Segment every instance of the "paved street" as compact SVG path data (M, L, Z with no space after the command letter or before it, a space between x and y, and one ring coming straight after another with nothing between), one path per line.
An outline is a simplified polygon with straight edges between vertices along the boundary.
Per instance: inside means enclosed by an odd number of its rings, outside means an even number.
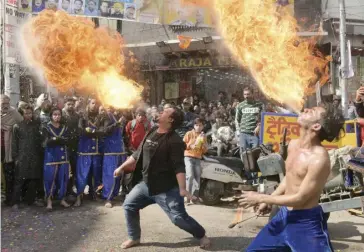
M2 207L1 219L2 235L2 252L33 251L78 251L120 251L120 245L127 237L122 206L117 206L111 209L104 208L102 202L93 202L86 201L84 206L79 208L63 209L56 207L53 212L47 213L43 208L22 208L18 212L14 212L9 208ZM211 207L200 205L188 206L188 212L204 226L212 240L213 244L209 251L238 251L247 246L252 239L266 222L267 218L252 219L245 222L241 228L237 227L230 229L226 226L234 219L235 212L230 205L225 204L219 207ZM144 251L148 252L155 251L200 251L197 241L193 240L190 236L173 225L157 205L147 207L141 214L142 232L142 245L128 251ZM330 218L329 229L333 244L336 251L364 251L364 218L353 216L343 211L332 214ZM244 218L253 215L249 212L244 214Z

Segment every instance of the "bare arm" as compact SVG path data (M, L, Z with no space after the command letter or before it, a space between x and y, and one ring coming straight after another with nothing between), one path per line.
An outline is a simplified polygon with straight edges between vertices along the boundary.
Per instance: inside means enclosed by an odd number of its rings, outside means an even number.
M176 176L179 187L180 192L181 191L185 191L186 189L186 180L185 173L177 173Z
M290 195L264 195L260 195L258 199L259 203L264 203L277 205L284 206L295 207L299 207L303 205L310 199L321 192L329 174L329 170L328 168L330 164L327 152L324 157L321 155L316 155L313 157L304 180L303 180L297 193Z

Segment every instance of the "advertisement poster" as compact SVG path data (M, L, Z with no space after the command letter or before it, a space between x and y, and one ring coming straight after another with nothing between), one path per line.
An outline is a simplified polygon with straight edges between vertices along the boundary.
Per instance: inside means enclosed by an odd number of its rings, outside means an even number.
M50 9L57 10L58 6L58 0L45 0L45 9Z
M33 0L32 5L32 11L33 13L37 13L45 9L45 0Z
M99 15L98 8L99 4L99 0L86 0L85 3L85 8L84 15L91 16L97 16Z
M72 0L71 3L71 14L80 15L84 15L85 3L85 1L83 0Z
M124 3L122 2L113 2L110 6L110 17L121 19L125 18L124 17Z
M211 13L208 8L191 5L184 5L180 3L180 0L166 0L164 6L164 24L183 26L196 27L209 27L211 24Z
M292 114L265 113L262 113L261 128L260 138L260 142L265 144L269 143L273 145L273 148L275 152L279 151L279 145L283 139L283 131L285 127L287 129L286 142L288 144L290 140L299 138L300 134L300 126L297 122L297 116ZM341 142L328 142L324 141L322 144L328 149L333 149L341 147ZM353 142L354 146L357 144Z
M32 12L32 0L19 0L18 3L18 10L21 12Z
M138 22L147 23L160 23L162 22L161 18L163 7L163 0L135 0L136 12L136 17Z
M136 20L136 5L133 3L125 3L124 8L124 19L131 20Z
M110 15L111 8L113 4L113 2L111 1L99 1L99 16L104 17L109 17Z
M71 13L71 0L59 0L58 3L58 10L62 10L68 13Z
M164 84L165 90L165 96L164 94L165 99L169 100L170 99L177 99L179 96L179 84L175 82L167 82Z

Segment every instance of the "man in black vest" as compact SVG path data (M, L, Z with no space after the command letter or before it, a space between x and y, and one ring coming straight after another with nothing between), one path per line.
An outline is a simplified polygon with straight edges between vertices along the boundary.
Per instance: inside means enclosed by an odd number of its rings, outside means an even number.
M114 176L119 176L125 171L132 170L133 165L135 168L133 182L134 187L128 195L124 203L124 208L126 219L129 239L122 244L122 248L128 248L139 244L141 233L139 211L149 205L156 203L163 209L174 224L200 240L200 247L205 248L210 245L210 240L206 237L204 228L191 217L187 213L184 206L184 196L191 200L192 196L186 191L186 183L184 157L185 144L175 131L182 124L184 117L183 112L173 108L166 108L160 116L159 121L159 126L151 130L146 136L136 152L124 163L115 171Z

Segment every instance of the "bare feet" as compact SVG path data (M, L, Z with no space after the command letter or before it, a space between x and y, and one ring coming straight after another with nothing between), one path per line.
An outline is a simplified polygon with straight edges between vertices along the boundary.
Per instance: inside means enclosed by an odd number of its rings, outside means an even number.
M200 240L200 248L201 248L205 249L210 247L211 243L211 242L207 236L205 236L201 239Z
M70 205L63 199L62 201L61 199L60 205L66 208L70 207Z
M81 195L78 195L75 204L74 202L74 206L78 207L81 206Z
M107 201L105 205L106 208L112 208L113 206L111 201Z
M48 210L52 210L52 200L49 198L47 201L47 205L46 209Z
M140 244L140 240L128 240L124 242L123 242L121 246L122 249L125 249L136 246Z

